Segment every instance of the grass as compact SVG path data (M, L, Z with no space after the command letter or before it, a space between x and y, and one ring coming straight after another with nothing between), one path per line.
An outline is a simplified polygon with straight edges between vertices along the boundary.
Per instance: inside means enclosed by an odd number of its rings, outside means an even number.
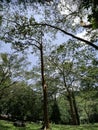
M13 123L11 122L0 120L0 130L39 130L41 127L42 126L34 123L27 123L26 127L21 128L23 127L17 127L13 126ZM51 130L98 130L98 124L90 125L92 124L86 125L75 126L63 125L59 125L51 124Z
M85 125L75 126L61 125L54 125L52 129L53 130L98 130L98 124L94 124L96 125Z
M33 123L30 123L26 124L26 127L15 127L12 122L11 122L0 120L0 130L39 130L41 126L37 124Z

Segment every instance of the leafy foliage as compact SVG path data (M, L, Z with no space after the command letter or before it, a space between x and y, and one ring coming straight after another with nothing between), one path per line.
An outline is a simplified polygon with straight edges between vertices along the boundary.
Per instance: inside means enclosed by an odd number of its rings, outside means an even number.
M61 120L60 115L60 113L58 105L56 101L54 101L54 103L52 107L52 112L50 120L54 123L59 124Z
M13 120L17 119L18 120L30 120L35 121L39 119L40 118L38 112L39 114L39 110L41 110L41 107L38 107L40 102L39 100L38 102L38 98L39 98L36 92L33 91L30 87L23 83L18 83L18 81L16 85L14 85L5 91L2 98L0 102L1 105L2 103L1 112L3 113L10 116L10 119Z

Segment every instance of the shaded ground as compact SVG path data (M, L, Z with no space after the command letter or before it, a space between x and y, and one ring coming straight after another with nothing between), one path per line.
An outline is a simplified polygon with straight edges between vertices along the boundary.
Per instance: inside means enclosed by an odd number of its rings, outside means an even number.
M9 122L1 120L0 123L0 130L38 130L42 127L41 126L40 124L31 123L27 123L26 127L17 127L13 126L13 123L11 122ZM98 124L93 124L95 125L90 124L88 125L74 126L61 125L57 125L51 124L51 129L54 130L98 130Z

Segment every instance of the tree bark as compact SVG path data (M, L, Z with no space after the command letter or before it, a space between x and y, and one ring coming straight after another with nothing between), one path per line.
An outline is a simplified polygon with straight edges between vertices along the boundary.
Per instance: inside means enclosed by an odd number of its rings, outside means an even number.
M75 112L76 120L76 125L80 125L80 118L79 117L78 110L75 97L74 92L72 90L72 95L74 108Z
M78 112L76 104L75 95L74 97L74 92L72 90L68 90L67 88L68 96L67 97L69 102L71 115L72 119L72 125L80 125L80 121Z
M67 98L69 103L71 116L72 122L71 123L72 125L76 125L76 120L74 108L72 98L71 92L68 90L67 91L68 93Z
M42 82L43 96L43 112L44 116L42 117L44 118L43 122L44 120L43 124L42 129L48 130L49 128L49 124L48 113L47 100L47 86L45 82L44 71L44 65L43 52L43 46L41 42L40 47L41 61L41 70Z

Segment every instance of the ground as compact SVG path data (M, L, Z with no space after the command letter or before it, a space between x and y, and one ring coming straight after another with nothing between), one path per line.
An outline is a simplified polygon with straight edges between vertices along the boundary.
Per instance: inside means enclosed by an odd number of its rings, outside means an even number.
M31 123L27 123L26 126L26 127L21 128L23 127L17 127L13 126L13 123L11 122L9 122L1 120L0 123L0 130L38 130L42 127L41 126L40 124ZM60 125L50 124L51 128L51 130L98 130L98 124L89 124L88 126L88 124L77 126L72 126L64 125Z

